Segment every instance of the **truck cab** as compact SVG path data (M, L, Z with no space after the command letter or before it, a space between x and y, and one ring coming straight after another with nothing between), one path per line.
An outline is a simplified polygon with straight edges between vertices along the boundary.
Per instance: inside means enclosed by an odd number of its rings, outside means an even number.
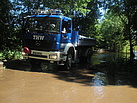
M24 58L29 59L30 59L32 65L35 65L35 62L38 61L45 60L43 61L48 61L51 63L55 63L59 65L65 65L66 68L69 69L71 68L72 62L76 62L80 57L81 56L88 55L83 53L89 52L87 50L88 48L91 52L91 49L89 49L95 45L95 40L90 38L85 37L78 34L78 31L73 31L72 28L72 19L68 17L61 15L62 14L60 10L54 9L56 10L50 9L52 10L38 11L36 12L32 15L25 17L24 22L24 27L23 31L24 31L22 40L23 42L23 53ZM87 44L85 46L83 41L83 44L82 42L84 39L88 41L84 42ZM91 45L88 43L92 42ZM84 51L80 50L82 49L86 51Z

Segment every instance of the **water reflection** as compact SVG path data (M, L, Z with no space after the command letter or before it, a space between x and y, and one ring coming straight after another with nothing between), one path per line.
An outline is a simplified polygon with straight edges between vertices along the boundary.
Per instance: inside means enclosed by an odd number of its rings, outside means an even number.
M113 53L109 53L105 52L107 53L94 54L92 57L92 60L91 61L93 65L94 65L106 62L106 61L110 61L110 60L114 59L115 54Z
M94 96L97 98L95 99L100 99L104 97L105 95L104 87L100 86L96 86L98 87L94 87Z
M137 51L134 52L135 56L134 59L137 60Z
M108 84L108 82L105 74L106 73L99 72L95 73L95 75L92 80L92 82L95 84L92 86L104 86Z
M107 85L107 81L106 76L104 73L98 72L96 73L95 74L95 75L93 79L92 80L94 88L94 94L96 97L96 99L100 99L104 97L105 95L104 86Z

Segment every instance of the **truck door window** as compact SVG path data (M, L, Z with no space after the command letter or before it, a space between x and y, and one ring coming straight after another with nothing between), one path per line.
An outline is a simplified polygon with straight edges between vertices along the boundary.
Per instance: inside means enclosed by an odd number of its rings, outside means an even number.
M64 21L63 19L62 24L62 33L71 33L71 28L70 30L71 26L71 21Z

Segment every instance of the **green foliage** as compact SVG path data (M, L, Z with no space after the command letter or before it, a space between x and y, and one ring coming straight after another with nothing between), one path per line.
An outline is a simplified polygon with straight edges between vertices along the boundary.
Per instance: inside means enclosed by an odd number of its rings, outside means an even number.
M0 59L7 59L5 60L14 59L18 59L22 58L22 55L20 51L18 50L13 50L15 51L11 50L13 51L9 50L10 51L4 50L1 54L1 58Z
M10 52L16 51L14 50L20 49L20 45L21 43L19 38L20 30L19 32L16 28L15 30L14 22L13 21L14 17L11 13L10 10L12 10L12 6L13 7L9 0L3 0L5 1L1 1L0 4L0 29L1 27L0 32L0 51L3 51L3 58L11 58L12 53Z
M136 15L137 7L137 1L135 0L130 1L132 0L114 0L112 5L110 2L109 7L110 11L112 11L115 15L119 16L124 24L124 33L127 40L129 40L130 48L130 58L132 59L134 58L133 49L133 44L134 40L132 39L133 35L133 31L136 30L137 30L136 26L135 26L136 24L134 20L136 20L135 15ZM123 19L123 15L127 18L125 19L124 17Z
M123 29L124 31L124 25L121 19L122 18L118 18L120 17L118 16L113 15L111 12L107 12L109 13L105 16L105 20L102 22L95 25L97 34L96 38L98 38L98 41L100 45L98 46L101 47L112 50L114 51L119 50L119 51L123 49L123 45L124 43L123 38L124 40L124 34ZM124 16L123 17L124 19Z

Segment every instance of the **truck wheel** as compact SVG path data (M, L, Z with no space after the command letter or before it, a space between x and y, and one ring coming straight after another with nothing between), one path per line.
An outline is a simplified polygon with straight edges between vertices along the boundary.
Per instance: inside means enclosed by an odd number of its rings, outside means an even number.
M33 59L30 59L31 69L31 71L36 71L40 70L41 66L41 62L37 60Z
M89 49L86 55L87 56L81 56L80 59L80 63L90 63L91 58L92 54L92 51L90 50Z
M67 59L65 63L65 69L68 69L66 70L71 69L72 65L72 53L70 51L67 56Z
M87 54L86 61L88 63L89 63L91 59L92 51L90 49Z

